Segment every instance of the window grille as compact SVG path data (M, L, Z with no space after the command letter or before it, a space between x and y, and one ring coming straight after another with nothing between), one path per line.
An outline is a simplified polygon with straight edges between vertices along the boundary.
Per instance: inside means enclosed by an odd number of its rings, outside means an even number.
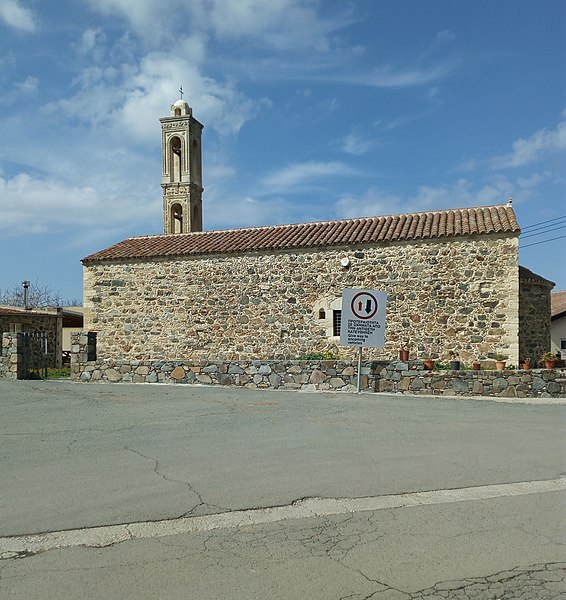
M341 321L342 311L340 310L334 310L333 313L333 336L340 336Z

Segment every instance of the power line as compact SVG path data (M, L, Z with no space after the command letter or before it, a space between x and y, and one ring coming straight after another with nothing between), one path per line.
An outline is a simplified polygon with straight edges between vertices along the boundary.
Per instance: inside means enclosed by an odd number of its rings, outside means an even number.
M566 215L563 215L552 219L550 219L524 227L521 228L522 230L523 231L535 228L541 225L542 225L556 221L563 220L561 219L566 219Z
M561 225L554 227L547 227L540 231L532 233L528 233L527 235L521 235L522 239L543 235L552 231L554 231L566 228L566 224L562 225Z
M545 243L556 240L566 238L566 234L562 236L558 236L554 238L552 238L529 244L524 246L520 246L521 249L542 244Z

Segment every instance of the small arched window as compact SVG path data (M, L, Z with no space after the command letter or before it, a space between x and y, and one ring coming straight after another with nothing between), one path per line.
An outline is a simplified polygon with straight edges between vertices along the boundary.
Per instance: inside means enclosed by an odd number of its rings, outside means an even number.
M318 318L321 319L321 320L326 318L326 314L324 309L322 308L320 308L318 312Z

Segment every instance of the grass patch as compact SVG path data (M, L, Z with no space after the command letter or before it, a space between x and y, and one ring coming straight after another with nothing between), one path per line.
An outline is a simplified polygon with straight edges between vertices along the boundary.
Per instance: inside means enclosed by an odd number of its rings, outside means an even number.
M331 352L323 352L321 353L314 353L306 354L299 356L299 360L339 360L339 357L335 355Z
M48 368L48 379L52 379L69 378L71 375L71 370L69 366L64 368Z

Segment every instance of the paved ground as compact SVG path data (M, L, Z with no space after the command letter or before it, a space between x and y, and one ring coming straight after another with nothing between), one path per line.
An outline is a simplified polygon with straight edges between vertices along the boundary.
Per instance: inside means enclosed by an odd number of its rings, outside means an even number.
M65 382L0 382L0 598L243 598L383 599L442 598L566 598L566 477L566 406L366 395L272 392L181 386L82 385Z

